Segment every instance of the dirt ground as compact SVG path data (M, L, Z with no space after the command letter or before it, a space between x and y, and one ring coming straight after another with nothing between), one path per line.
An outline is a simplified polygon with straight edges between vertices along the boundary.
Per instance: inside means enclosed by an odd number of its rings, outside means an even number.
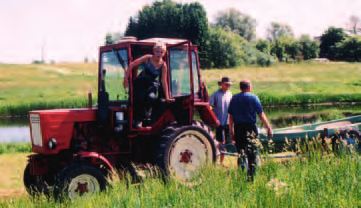
M25 168L27 160L27 154L15 153L13 154L6 154L0 155L0 199L3 198L14 197L22 195L26 193L23 183L23 172Z

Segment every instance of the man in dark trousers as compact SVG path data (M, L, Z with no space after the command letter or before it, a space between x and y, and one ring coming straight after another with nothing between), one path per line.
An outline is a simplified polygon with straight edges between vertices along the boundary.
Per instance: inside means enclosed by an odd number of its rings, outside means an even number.
M219 87L220 86L219 90L215 91L212 95L209 101L210 107L211 105L216 115L219 122L220 122L220 126L216 129L216 140L222 144L226 144L228 142L230 137L229 133L228 114L228 108L230 101L232 97L232 94L230 90L230 85L232 85L233 84L230 79L229 77L223 77L218 83ZM220 156L220 163L223 164L224 156L222 153Z
M235 141L237 150L241 157L238 160L238 164L244 169L246 166L245 162L247 155L248 163L248 167L247 171L248 179L253 180L255 172L256 166L257 148L251 140L257 138L258 132L256 124L257 120L257 115L261 120L263 124L268 130L268 137L271 138L273 137L273 133L266 116L261 105L260 101L257 96L251 93L252 89L251 82L247 80L242 80L240 83L240 87L241 93L234 95L231 100L228 110L229 114L229 125L230 135L231 139Z

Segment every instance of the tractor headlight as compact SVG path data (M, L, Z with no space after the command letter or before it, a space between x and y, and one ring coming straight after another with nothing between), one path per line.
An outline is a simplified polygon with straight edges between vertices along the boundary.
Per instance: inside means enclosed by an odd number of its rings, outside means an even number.
M53 150L54 149L56 148L57 144L56 139L55 138L51 138L48 142L48 148Z

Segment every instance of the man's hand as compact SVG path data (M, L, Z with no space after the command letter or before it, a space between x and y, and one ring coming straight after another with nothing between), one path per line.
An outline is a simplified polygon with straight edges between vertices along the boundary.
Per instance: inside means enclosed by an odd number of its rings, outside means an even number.
M167 98L163 99L160 100L163 102L170 103L175 101L175 99Z

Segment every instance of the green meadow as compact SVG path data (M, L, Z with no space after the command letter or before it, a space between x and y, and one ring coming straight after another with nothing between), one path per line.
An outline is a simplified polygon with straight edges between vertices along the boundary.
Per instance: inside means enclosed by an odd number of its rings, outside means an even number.
M236 167L236 161L232 158L226 158L226 166L207 167L202 173L203 180L201 184L191 187L185 186L172 181L165 185L161 179L147 177L142 184L131 184L126 180L115 179L107 190L92 197L88 196L73 201L65 200L59 201L43 196L33 198L26 194L16 179L21 177L17 171L13 171L12 182L7 182L3 187L13 184L12 189L18 189L0 200L0 207L361 207L361 173L361 157L356 154L342 154L337 156L319 152L306 153L305 156L300 158L278 161L268 158L264 159L253 182L247 182L246 173ZM14 154L11 160L17 161L18 167L24 167L24 154ZM0 179L8 176L3 175Z
M259 96L263 104L267 106L302 105L316 103L361 102L361 65L354 63L305 63L295 64L278 64L271 67L245 67L230 69L202 70L202 80L206 82L210 94L218 88L217 82L224 76L229 76L236 83L230 88L234 94L239 92L238 82L243 79L248 79L252 81L253 85L253 92ZM97 74L97 63L86 64L74 63L62 63L60 64L24 64L20 65L8 64L0 64L0 115L5 116L26 115L29 110L60 108L70 108L83 107L87 106L87 93L93 92L93 101L96 102L97 86L98 81Z

